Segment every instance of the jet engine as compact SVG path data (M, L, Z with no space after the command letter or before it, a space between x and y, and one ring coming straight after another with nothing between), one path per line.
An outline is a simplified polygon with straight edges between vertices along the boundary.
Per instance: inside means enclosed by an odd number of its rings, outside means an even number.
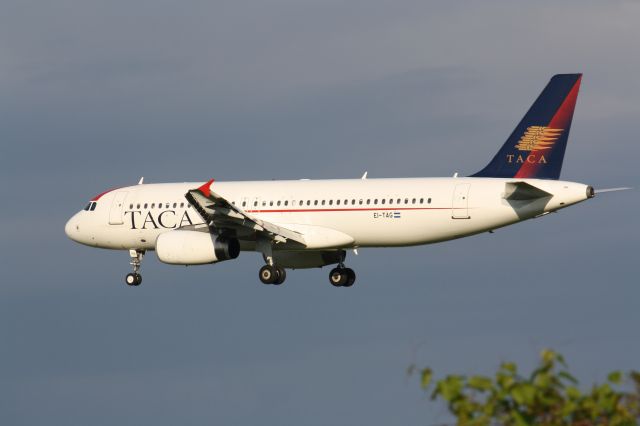
M156 250L159 260L166 264L189 265L208 264L237 258L240 251L240 246L237 238L229 238L212 234L207 232L175 230L163 233L156 239Z

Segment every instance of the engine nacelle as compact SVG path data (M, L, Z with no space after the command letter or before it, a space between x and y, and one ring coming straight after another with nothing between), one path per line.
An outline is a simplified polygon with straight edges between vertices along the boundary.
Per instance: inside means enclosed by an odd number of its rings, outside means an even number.
M188 265L208 264L237 258L240 251L240 246L237 239L217 236L206 232L176 230L163 233L156 239L156 252L160 261L167 264Z

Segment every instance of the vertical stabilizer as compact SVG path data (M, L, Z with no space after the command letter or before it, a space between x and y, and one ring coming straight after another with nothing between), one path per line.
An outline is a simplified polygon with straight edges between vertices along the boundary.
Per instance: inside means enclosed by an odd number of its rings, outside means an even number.
M531 107L497 154L485 168L472 176L479 177L558 179L560 174L582 74L558 74L553 77Z

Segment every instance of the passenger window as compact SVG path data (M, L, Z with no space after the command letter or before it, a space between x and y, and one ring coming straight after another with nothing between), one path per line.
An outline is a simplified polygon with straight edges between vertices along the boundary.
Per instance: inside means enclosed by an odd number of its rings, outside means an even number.
M309 206L311 202L310 200L307 200L307 204L306 202L307 206Z
M323 205L325 205L325 200L322 200L321 205L325 206Z
M404 203L407 204L408 204L409 201L408 198L405 198Z
M370 199L367 199L367 200L366 204L369 205L370 203Z
M431 204L431 198L428 198L427 202L429 203L427 204Z
M318 200L315 200L314 202L314 206L315 204L317 206L318 204Z
M130 204L129 209L133 209L133 204ZM85 210L88 209L89 206L88 205L86 209L85 207Z
M246 201L243 201L242 203L242 207L245 207L246 205Z
M173 203L173 208L176 208L177 207L177 203Z
M273 201L270 201L269 205L272 206L273 206Z
M362 205L363 203L363 199L360 199L359 201L359 205Z
M287 206L288 206L288 200L285 200L284 205Z
M378 203L378 199L374 199L374 204L377 205Z
M401 204L401 200L402 199L398 198L396 204Z
M333 200L329 200L329 205L333 205Z
M420 204L423 204L424 203L424 199L422 197L420 200Z
M148 207L148 203L145 203L144 205L144 209L147 209Z
M416 203L416 199L414 197L412 200L412 204L415 204Z
M170 206L170 204L168 203L166 203L165 208L167 208L167 210Z
M340 201L342 200L339 199L337 200L336 201L336 205L340 205Z
M184 208L184 203L180 203L180 207L183 208ZM234 204L235 206L235 201Z
M254 207L258 206L257 205L257 201L254 201Z

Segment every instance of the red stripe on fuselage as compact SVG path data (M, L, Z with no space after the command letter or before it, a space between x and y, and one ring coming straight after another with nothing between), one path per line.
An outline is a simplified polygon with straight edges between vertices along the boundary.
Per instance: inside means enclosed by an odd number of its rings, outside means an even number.
M118 188L113 188L103 192L97 195L89 201L93 201L91 202L97 201L106 194L121 188L123 187L116 187Z
M547 127L563 129L567 131L573 116L579 89L582 77L579 77L560 107L547 125ZM530 163L525 161L514 177L517 178L531 178L535 177L538 170L543 164L538 162L534 162ZM564 137L568 137L568 135L561 135ZM552 147L551 153L552 152L555 147ZM533 153L539 151L530 151Z
M322 209L281 209L275 210L246 210L247 213L293 213L318 212L340 212L363 211L397 211L420 210L448 210L452 209L451 207L439 208L432 207L434 208L344 208ZM461 209L467 209L465 208L458 208Z

